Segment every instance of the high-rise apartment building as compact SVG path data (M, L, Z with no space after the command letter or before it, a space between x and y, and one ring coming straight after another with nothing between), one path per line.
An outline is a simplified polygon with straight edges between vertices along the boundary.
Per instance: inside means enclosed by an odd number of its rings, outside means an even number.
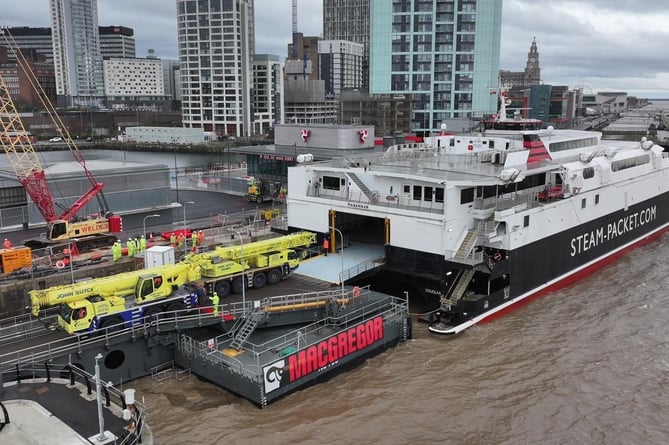
M66 106L101 105L104 95L103 70L99 39L97 0L50 0L52 25L53 55L59 106Z
M497 85L497 78L499 69L502 4L499 0L370 0L370 92L382 94L412 94L412 130L418 132L437 131L446 119L476 117L496 112L496 97L490 94L489 88Z
M344 40L354 42L363 45L362 72L362 89L367 90L369 83L370 30L370 0L323 0L323 32L325 40Z
M124 57L131 58L136 58L136 48L134 34L134 30L130 28L122 26L99 26L100 51L102 58L120 58Z
M265 135L269 133L275 123L282 123L284 118L283 107L283 79L282 68L279 56L266 54L255 54L253 62L253 85L254 85L252 98L253 104L253 135Z
M363 70L363 53L364 49L362 44L340 40L321 40L318 45L320 78L324 80L327 94L333 97L339 97L343 89L360 89L363 84L362 80Z
M252 130L251 101L252 77L252 59L254 52L254 0L177 0L177 20L183 126L193 128L202 128L206 131L213 131L220 135L241 136L250 135Z

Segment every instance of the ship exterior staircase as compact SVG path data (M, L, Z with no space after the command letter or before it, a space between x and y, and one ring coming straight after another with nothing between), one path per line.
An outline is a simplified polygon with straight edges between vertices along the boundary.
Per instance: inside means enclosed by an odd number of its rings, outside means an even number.
M239 319L243 321L236 329L232 329L235 333L232 341L229 348L235 349L239 351L244 343L255 330L260 322L265 318L266 314L264 310L260 307L256 307L249 313L245 316Z
M470 267L479 265L484 261L481 252L476 252L475 248L479 240L480 234L477 229L472 229L467 232L458 249L450 260L450 261L464 265L470 266Z
M454 288L449 297L442 297L441 302L442 307L446 307L450 309L451 306L455 306L464 294L474 274L474 270L472 269L462 271L456 283Z
M358 186L363 193L368 199L370 203L375 204L378 200L378 196L376 192L372 192L365 184L355 173L351 172L347 172L347 176Z

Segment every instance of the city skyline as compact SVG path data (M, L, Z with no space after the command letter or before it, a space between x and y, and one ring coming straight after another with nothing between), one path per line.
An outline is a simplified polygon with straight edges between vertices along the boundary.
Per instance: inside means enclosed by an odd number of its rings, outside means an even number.
M651 9L643 7L648 5L640 0L619 1L615 5L605 0L591 0L556 2L549 0L504 0L500 69L514 71L523 69L532 39L536 37L540 55L543 82L575 88L582 87L586 93L601 91L625 91L632 95L653 98L669 98L669 68L662 57L669 35L666 24L669 19L669 4L657 4ZM98 0L100 26L123 25L134 29L137 46L137 57L146 57L148 48L155 49L157 57L177 59L176 2L161 0L146 0L132 3L126 0ZM256 26L256 52L260 54L276 54L283 60L292 37L290 0L256 0L255 12ZM16 7L3 12L0 18L3 26L50 27L49 0L24 0ZM298 31L307 36L322 34L322 1L302 0L298 5Z

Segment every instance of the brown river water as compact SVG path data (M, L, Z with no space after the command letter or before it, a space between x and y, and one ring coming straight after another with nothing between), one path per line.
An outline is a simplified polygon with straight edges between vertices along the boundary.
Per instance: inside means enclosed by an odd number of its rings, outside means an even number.
M261 410L248 401L192 376L180 381L174 379L160 382L147 378L132 383L139 397L144 397L150 411L149 421L156 445L219 444L552 444L668 444L669 436L669 278L664 260L669 257L669 235L625 255L616 263L567 288L543 296L491 322L478 325L451 339L428 334L424 324L415 323L413 339L321 384L299 391Z

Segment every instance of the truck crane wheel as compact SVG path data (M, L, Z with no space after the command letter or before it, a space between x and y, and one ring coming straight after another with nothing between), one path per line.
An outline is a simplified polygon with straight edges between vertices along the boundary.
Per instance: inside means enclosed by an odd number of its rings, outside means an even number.
M229 283L225 281L221 281L215 285L215 289L217 294L218 294L219 298L224 298L230 295L230 285Z
M245 284L245 283L242 277L238 277L233 280L232 285L232 292L236 294L238 294L242 292L242 288Z
M159 308L153 307L155 308L150 308L145 311L144 316L144 320L146 323L150 323L156 319L156 315L161 312L160 308Z
M254 288L263 288L267 283L267 277L264 272L260 272L253 275L253 284Z
M109 317L102 321L101 325L101 329L106 329L110 332L114 332L123 329L122 320L118 317Z
M175 302L168 305L167 310L168 311L170 312L175 311L180 311L185 309L185 305L181 302Z
M282 274L280 269L272 269L268 274L268 276L267 281L269 285L274 285L280 282L282 277Z

